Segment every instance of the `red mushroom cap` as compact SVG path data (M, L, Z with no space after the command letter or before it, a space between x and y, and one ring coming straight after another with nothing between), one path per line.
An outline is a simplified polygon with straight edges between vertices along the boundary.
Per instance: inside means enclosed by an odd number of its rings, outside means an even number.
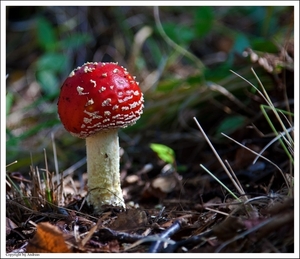
M72 71L69 76L62 85L60 95L58 101L58 113L63 125L71 134L81 138L85 138L101 130L106 130L126 127L133 124L139 119L143 109L143 95L137 83L125 68L115 63L88 62Z

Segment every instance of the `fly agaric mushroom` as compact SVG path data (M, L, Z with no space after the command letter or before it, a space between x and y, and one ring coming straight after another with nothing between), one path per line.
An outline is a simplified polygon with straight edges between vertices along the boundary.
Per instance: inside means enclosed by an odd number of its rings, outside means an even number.
M118 65L117 63L88 62L79 67L74 69L63 83L58 101L58 112L60 119L66 130L75 136L86 139L87 164L88 180L88 191L89 189L88 203L93 205L95 212L100 212L103 205L107 205L125 208L123 196L120 184L119 166L119 150L118 129L123 128L136 123L143 111L143 95L134 77L131 76L124 67Z

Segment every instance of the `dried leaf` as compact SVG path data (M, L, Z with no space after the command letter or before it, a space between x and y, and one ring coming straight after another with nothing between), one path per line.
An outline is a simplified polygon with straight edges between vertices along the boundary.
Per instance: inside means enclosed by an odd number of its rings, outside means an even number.
M145 211L137 209L134 209L130 210L126 210L126 212L121 212L123 213L118 214L118 218L112 223L111 228L115 230L131 231L132 230L136 228L143 227L147 222L147 217Z
M54 226L47 222L42 222L44 223L39 223L37 226L37 230L34 236L29 242L27 248L27 253L69 253L71 252L69 248L67 246L64 239L63 234L59 229L58 227Z
M172 174L171 176L167 177L158 177L156 178L152 181L152 185L155 189L159 188L162 192L167 193L171 193L169 192L173 191L176 186L176 181Z
M147 183L143 190L141 194L141 200L150 200L152 201L156 199L162 199L166 197L166 193L160 190L162 189L158 188L154 188L151 183Z

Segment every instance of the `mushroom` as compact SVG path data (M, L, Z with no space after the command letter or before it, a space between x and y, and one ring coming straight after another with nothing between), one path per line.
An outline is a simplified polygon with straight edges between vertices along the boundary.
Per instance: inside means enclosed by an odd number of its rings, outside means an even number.
M73 70L63 84L61 90L58 100L58 113L61 121L67 131L77 137L86 139L87 166L88 178L88 186L89 194L87 200L89 204L93 206L96 213L101 211L101 209L104 205L125 208L124 200L121 187L119 170L120 166L118 129L123 128L135 124L142 114L144 101L143 96L138 84L125 68L116 63L88 62Z

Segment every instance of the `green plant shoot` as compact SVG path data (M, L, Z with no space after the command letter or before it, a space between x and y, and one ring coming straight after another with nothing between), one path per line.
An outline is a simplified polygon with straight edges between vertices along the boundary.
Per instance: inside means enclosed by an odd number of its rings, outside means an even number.
M162 144L152 143L151 142L150 147L156 154L157 152L158 157L162 160L167 163L172 164L175 162L175 154L174 150L167 146Z

